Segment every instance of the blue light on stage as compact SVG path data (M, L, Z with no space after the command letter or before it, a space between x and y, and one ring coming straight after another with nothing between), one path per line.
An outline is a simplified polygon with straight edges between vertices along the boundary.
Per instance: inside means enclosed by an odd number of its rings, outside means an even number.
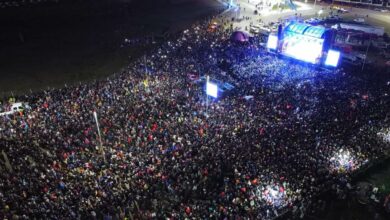
M323 39L297 34L288 31L285 35L282 45L282 54L303 61L314 64L318 64L322 55L323 45L324 40Z
M340 52L338 51L333 50L329 50L327 56L325 63L325 65L335 67L337 67L339 62L340 56Z
M278 37L275 35L269 35L267 44L267 48L269 49L276 50L278 45Z
M218 87L217 85L213 83L207 82L206 87L206 94L215 98L219 97L218 96Z
M291 47L287 50L286 54L288 54L293 57L302 61L308 62L314 64L318 63L319 59L321 55L322 47L318 45L312 45L305 43L307 42L302 41L301 44L296 44L296 46L295 47Z
M288 56L298 60L314 64L320 64L323 53L323 48L325 40L325 34L327 29L321 26L314 26L306 24L300 23L292 22L285 27L283 31L283 37L280 41L279 47L282 55Z

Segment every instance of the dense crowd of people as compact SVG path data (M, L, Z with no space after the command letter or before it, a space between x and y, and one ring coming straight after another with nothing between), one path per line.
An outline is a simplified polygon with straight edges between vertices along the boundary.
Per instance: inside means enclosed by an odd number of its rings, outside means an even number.
M20 97L16 100L29 103L31 109L0 118L1 173L0 186L0 219L15 219L41 218L48 219L142 219L228 219L232 218L271 219L287 211L299 214L306 212L307 206L324 190L342 186L347 183L351 172L366 163L382 156L388 146L377 134L390 126L389 115L389 86L384 83L369 83L341 70L326 70L280 58L265 51L255 37L245 44L230 41L231 30L219 29L210 33L207 28L210 20L195 25L139 60L132 63L122 72L100 81L44 91ZM204 75L209 75L212 82L233 84L234 89L219 91L220 98L206 98ZM97 123L101 132L101 143L98 134ZM95 123L94 112L99 122ZM342 157L341 163L334 161Z

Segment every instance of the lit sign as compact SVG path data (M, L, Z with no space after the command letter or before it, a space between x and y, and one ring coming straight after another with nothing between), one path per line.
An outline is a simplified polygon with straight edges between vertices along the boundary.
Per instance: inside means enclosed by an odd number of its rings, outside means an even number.
M218 87L217 85L213 83L207 82L206 87L206 91L207 95L211 96L215 98L219 97L218 96Z
M276 50L277 49L278 41L278 37L274 35L269 35L267 44L267 48L270 49Z
M325 65L335 67L337 67L339 62L340 57L340 53L339 51L329 50L327 56L325 63Z

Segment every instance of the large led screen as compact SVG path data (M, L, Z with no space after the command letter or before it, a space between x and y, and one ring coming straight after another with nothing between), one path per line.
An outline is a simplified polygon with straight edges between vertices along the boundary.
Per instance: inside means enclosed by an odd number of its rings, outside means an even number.
M217 85L213 83L207 82L206 87L206 94L215 98L219 97L218 96L218 87Z
M267 48L269 49L276 50L278 45L278 37L275 35L269 35L267 43Z
M325 63L325 65L335 67L337 67L339 62L340 56L340 52L338 51L333 50L329 50L327 56Z
M281 49L282 54L296 59L314 64L319 64L322 54L324 39L307 36L290 32L285 32Z

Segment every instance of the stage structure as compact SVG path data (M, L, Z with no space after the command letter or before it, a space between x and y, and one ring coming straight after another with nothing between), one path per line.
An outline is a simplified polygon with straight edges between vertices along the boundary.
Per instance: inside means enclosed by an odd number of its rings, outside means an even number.
M249 0L249 3L256 5L260 5L264 7L265 8L273 8L274 6L281 7L283 4L289 7L290 9L295 10L297 9L297 7L294 3L293 0Z
M269 36L267 46L269 50L285 56L316 65L337 66L340 54L338 51L330 50L333 41L334 31L321 26L317 26L296 22L286 23L285 27L279 26L277 35L275 34Z

